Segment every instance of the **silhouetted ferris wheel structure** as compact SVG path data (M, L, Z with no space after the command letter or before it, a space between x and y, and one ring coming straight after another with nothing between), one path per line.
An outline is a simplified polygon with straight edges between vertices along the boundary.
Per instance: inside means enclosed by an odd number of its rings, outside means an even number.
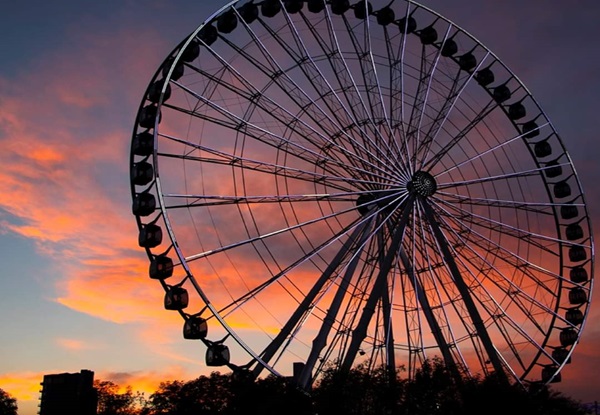
M289 376L293 363L298 384L307 388L328 364L347 369L363 362L368 367L404 368L410 379L425 359L438 356L458 374L502 373L520 382L557 382L580 337L591 299L594 251L590 224L582 189L572 162L551 122L523 84L492 52L455 24L414 1L396 0L382 4L341 0L233 1L206 20L165 59L146 91L137 116L131 147L131 188L140 244L150 259L150 277L159 281L165 290L164 308L178 311L184 319L183 336L206 344L206 365Z

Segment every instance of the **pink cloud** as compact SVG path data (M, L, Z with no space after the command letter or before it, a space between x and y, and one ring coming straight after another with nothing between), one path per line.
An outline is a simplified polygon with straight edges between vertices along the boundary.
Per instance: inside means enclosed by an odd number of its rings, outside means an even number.
M79 339L67 338L57 338L56 343L61 347L69 351L76 352L86 350L90 350L96 348L96 346L90 344L84 340Z
M9 214L0 214L0 222L5 230L36 241L39 251L52 258L56 267L61 269L62 279L56 282L56 301L75 310L117 323L130 322L160 323L164 312L161 308L162 296L160 288L147 279L148 265L143 253L137 246L137 228L130 212L128 183L128 146L136 105L151 74L150 68L158 64L162 41L158 34L148 29L120 29L109 35L79 28L74 29L81 41L80 46L50 53L44 57L44 71L33 68L23 71L15 80L0 80L0 137L2 170L0 176L0 208ZM64 348L79 349L85 345L63 338L59 342ZM116 181L112 176L117 174L121 181ZM73 56L78 56L75 66Z

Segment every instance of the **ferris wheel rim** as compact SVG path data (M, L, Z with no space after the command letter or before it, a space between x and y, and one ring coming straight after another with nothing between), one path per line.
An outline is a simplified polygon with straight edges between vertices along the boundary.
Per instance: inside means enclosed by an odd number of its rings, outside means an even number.
M153 134L155 139L155 148L152 158L156 176L155 180L162 218L165 222L166 227L173 247L180 259L180 263L185 269L187 274L186 278L190 280L212 313L235 339L252 357L256 361L274 373L278 374L274 367L261 360L261 354L255 351L249 346L244 346L244 342L228 324L224 319L220 318L220 313L218 309L213 308L209 298L204 292L202 288L187 265L188 260L195 260L196 257L185 256L181 251L175 234L169 223L169 217L167 205L163 198L163 194L161 190L159 171L159 156L156 150L156 144L159 134L159 118L156 116ZM183 53L193 40L197 38L202 29L214 22L216 18L231 10L236 10L233 6L242 2L232 1L215 13L194 31L179 47L175 49L175 54L170 56L175 59L173 59L167 75L164 79L169 81L172 74ZM547 120L546 124L538 126L539 129L549 127L553 133L558 137L558 142L561 147L563 153L567 158L565 165L571 168L574 175L578 187L582 205L585 210L586 205L580 183L571 160L555 130L543 111L539 106L530 93L526 90L527 97L531 98L540 112L539 116ZM491 54L495 62L504 65L501 61L479 42L473 37L458 26L434 12L424 7L413 1L407 1L406 5L426 10L447 22L458 31L469 36L481 47ZM591 248L591 264L590 281L593 274L593 236L590 231L589 236L589 245ZM157 74L153 79L153 83L158 80L162 71L165 66L161 66ZM136 197L139 192L136 186L132 184L132 197ZM549 328L544 344L548 341L550 336L555 326L553 322L551 330ZM506 66L505 68L517 81L525 90L526 88ZM146 226L137 215L138 225L141 230ZM589 217L587 213L583 216L588 225L588 233L590 228ZM524 378L535 365L535 360L523 376ZM551 192L550 184L545 181L547 191L549 196ZM151 259L156 255L151 250L147 249L148 254ZM162 104L162 95L157 105L159 112ZM558 373L567 360L566 358L555 373ZM164 82L162 91L163 95L168 82ZM331 4L328 2L324 10L328 11ZM134 137L138 132L138 125L134 129ZM560 236L560 227L557 222L557 232ZM566 254L564 250L560 251L561 258ZM588 288L589 294L591 294L591 280ZM133 151L130 164L134 164ZM287 14L282 2L282 12ZM560 305L557 301L555 315ZM140 112L146 100L145 98L140 107ZM539 353L543 353L545 349L543 345ZM588 295L588 304L591 299L591 295ZM166 285L161 280L161 282L166 290ZM574 345L568 350L572 352ZM552 198L550 195L550 200L552 202ZM272 168L278 165L275 164ZM585 323L583 322L580 327Z

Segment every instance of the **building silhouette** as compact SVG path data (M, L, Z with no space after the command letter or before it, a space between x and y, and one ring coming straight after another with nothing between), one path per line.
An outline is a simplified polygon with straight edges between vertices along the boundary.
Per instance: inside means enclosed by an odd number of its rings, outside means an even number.
M96 415L97 411L97 393L93 385L94 377L94 372L89 370L81 370L81 373L71 373L53 374L45 375L42 383L41 398L39 415Z

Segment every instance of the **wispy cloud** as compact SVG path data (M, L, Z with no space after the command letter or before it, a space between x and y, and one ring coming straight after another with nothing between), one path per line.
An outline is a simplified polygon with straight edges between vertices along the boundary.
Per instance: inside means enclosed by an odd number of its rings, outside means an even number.
M20 401L21 400L31 401L39 399L40 383L43 379L43 374L34 372L13 372L0 375L0 384L3 389Z
M57 338L56 343L61 347L69 351L75 352L87 350L91 350L97 347L97 346L90 344L85 340L69 338Z
M50 295L58 302L74 310L116 323L137 323L158 326L169 323L172 317L162 309L162 289L147 278L148 264L137 244L137 228L131 215L128 182L128 150L132 124L138 101L160 53L161 37L151 29L133 30L123 29L111 34L89 30L77 32L81 42L67 50L56 50L43 57L44 70L26 69L13 80L0 79L0 161L3 166L0 175L0 221L3 232L11 232L35 241L40 254L46 255L61 272L61 278L55 282L55 293ZM86 349L86 343L67 338L56 340L61 347L73 350ZM73 56L77 56L78 65L73 65Z

